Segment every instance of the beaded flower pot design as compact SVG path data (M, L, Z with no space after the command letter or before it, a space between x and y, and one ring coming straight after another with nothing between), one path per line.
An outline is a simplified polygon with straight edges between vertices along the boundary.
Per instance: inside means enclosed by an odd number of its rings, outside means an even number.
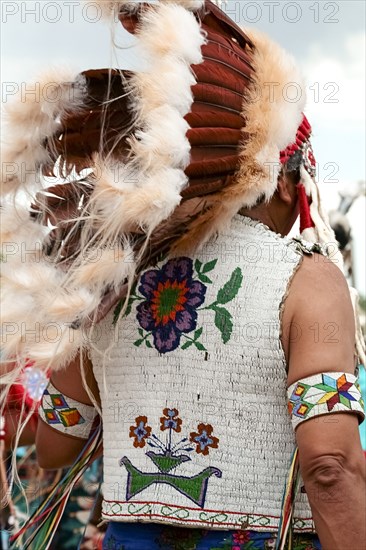
M160 419L160 430L167 433L166 444L154 433L148 423L147 416L140 416L135 419L136 424L130 427L130 436L134 441L134 448L143 448L147 445L152 449L146 453L158 470L158 472L146 473L136 468L126 456L120 460L120 466L125 466L128 473L126 499L128 501L135 496L153 484L161 483L169 485L187 497L200 507L204 506L209 478L214 475L220 478L222 474L221 470L211 466L191 477L181 476L170 473L183 463L191 460L189 453L196 452L205 456L209 454L210 449L218 449L219 439L213 435L213 427L209 424L200 423L197 427L197 431L193 431L186 437L173 444L173 435L181 432L182 420L177 409L165 408Z

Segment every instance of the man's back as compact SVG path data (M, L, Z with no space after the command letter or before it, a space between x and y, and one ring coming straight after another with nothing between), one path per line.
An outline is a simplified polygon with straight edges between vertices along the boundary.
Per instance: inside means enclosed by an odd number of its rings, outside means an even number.
M293 242L276 234L260 222L236 215L229 229L207 244L196 256L169 259L143 273L132 292L127 313L112 330L119 312L110 314L96 332L94 345L103 353L90 352L101 396L103 415L105 464L104 487L104 518L116 521L133 521L137 507L142 507L138 518L149 522L157 520L168 506L171 512L165 515L166 522L187 525L194 521L196 525L218 529L240 526L246 522L254 529L273 531L278 527L284 488L295 445L295 440L286 404L286 361L280 338L283 304L290 282L303 257ZM295 528L308 531L314 529L306 496L300 495L301 504L296 512Z

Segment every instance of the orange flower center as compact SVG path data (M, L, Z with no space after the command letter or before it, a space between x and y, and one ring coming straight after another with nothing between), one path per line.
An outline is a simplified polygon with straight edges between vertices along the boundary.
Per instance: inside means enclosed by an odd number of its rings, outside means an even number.
M175 321L177 312L184 310L184 305L187 301L186 295L189 290L186 285L186 279L180 283L176 281L173 282L169 280L164 283L160 282L157 288L153 293L154 297L153 298L151 307L155 321L159 324L165 325L170 321Z

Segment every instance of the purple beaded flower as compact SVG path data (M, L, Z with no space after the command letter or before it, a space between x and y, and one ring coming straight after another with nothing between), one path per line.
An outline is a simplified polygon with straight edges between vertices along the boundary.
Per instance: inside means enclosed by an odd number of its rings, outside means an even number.
M206 286L199 281L193 279L193 263L191 259L186 257L170 259L160 270L149 270L142 275L140 282L139 292L147 299L137 307L137 319L143 329L152 333L155 347L160 353L170 352L179 347L182 333L188 333L196 329L197 323L197 308L204 303L206 292Z

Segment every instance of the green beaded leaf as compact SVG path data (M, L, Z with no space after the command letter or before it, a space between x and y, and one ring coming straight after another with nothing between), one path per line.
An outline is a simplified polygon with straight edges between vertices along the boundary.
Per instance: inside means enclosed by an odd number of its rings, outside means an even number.
M181 349L184 350L188 348L192 345L193 345L194 342L191 340L189 340L183 344Z
M233 272L230 279L223 287L218 293L217 298L217 303L222 304L226 304L235 298L242 284L243 279L243 275L241 270L238 266Z
M134 342L134 346L139 347L141 346L144 341L144 339L140 339Z
M208 272L213 270L216 266L218 260L216 259L204 264L202 271L202 273L208 273Z
M199 329L195 331L194 335L194 339L197 340L201 336L203 331L203 327L199 328Z
M133 302L134 302L136 298L135 293L137 285L137 283L136 282L132 288L131 293L126 310L124 313L124 317L126 317L131 313ZM125 304L125 299L124 297L117 305L114 311L113 325L116 325L118 321L122 311Z
M195 271L196 269L197 273L200 273L201 271L202 266L202 262L200 260L196 259L195 264Z
M200 281L207 284L207 283L210 284L212 283L212 280L207 276L201 273L198 273L197 276Z
M195 341L194 343L197 349L201 351L207 351L207 350L203 344L199 342Z
M114 311L113 323L114 327L116 325L118 321L124 304L124 300L121 300L117 305Z
M224 308L217 307L216 305L211 308L215 311L215 325L221 333L222 339L225 344L229 341L232 333L233 327L232 317L229 311Z

